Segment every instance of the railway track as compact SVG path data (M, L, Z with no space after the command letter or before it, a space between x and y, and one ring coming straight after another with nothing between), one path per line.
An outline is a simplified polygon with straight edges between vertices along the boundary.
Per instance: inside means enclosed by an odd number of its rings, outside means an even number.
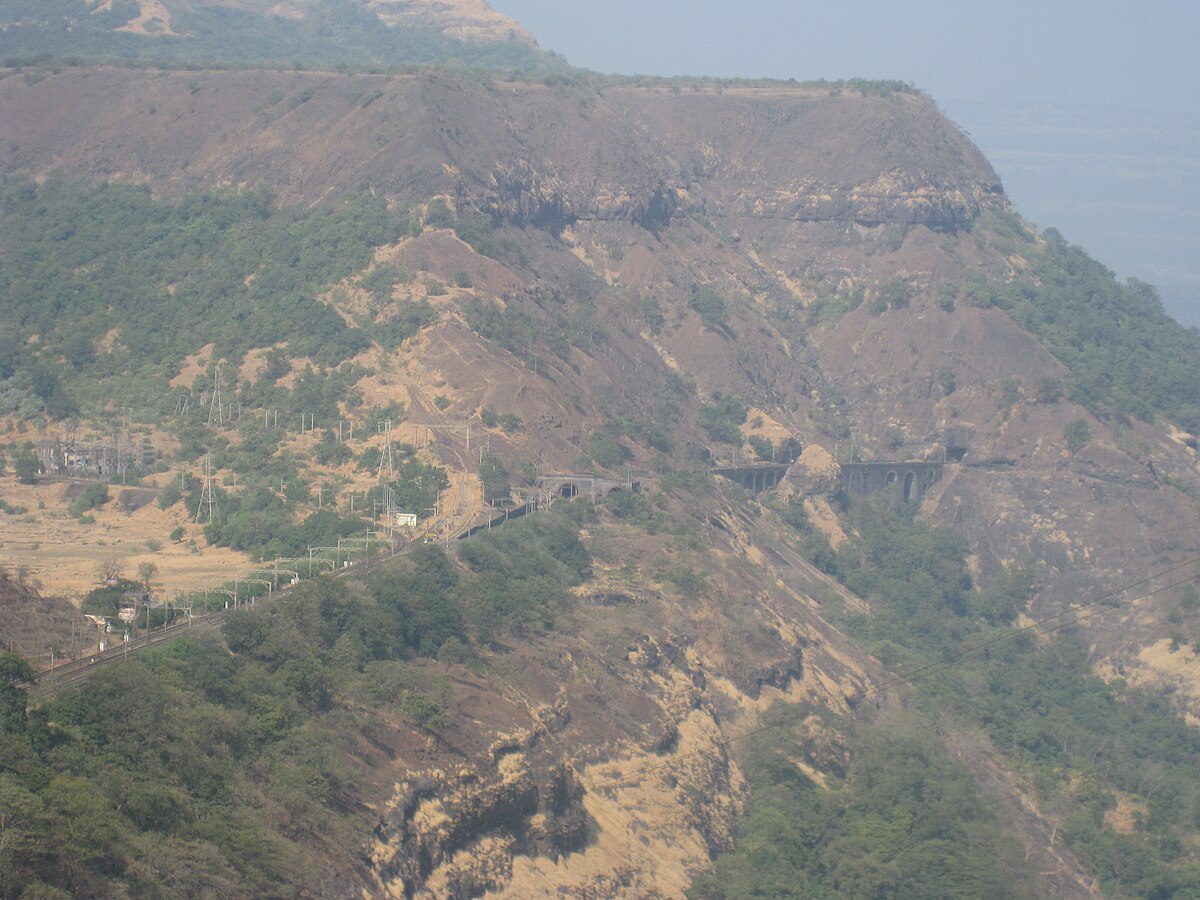
M196 616L154 629L121 645L37 673L24 686L32 689L36 696L84 681L107 666L120 662L150 647L196 630L211 630L219 626L232 608L228 608ZM540 506L534 501L511 510L507 510L487 521L463 530L447 540L450 544L470 539L480 532L503 526L507 521L523 517L539 510ZM331 573L331 577L342 578L355 571L385 562L403 554L417 543L409 542L379 557L348 565ZM257 600L268 601L283 593L294 589L297 585L287 585Z

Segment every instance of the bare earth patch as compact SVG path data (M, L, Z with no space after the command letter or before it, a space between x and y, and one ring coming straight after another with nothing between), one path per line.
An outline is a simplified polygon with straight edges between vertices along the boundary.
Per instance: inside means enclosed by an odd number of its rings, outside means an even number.
M179 33L172 30L170 13L160 0L140 0L140 10L138 16L127 24L116 30L145 35L179 36Z

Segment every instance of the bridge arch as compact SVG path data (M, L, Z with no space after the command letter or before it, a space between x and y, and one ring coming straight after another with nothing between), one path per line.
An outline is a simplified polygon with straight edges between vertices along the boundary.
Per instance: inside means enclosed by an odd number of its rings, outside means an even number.
M943 477L943 462L939 460L911 461L883 461L864 463L841 463L841 485L851 497L866 497L881 491L892 491L905 501L921 501L928 489Z

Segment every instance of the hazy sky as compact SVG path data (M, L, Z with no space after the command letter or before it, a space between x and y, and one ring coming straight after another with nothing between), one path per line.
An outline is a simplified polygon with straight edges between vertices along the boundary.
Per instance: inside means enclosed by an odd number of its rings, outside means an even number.
M797 0L490 0L493 7L518 19L548 49L561 53L573 64L607 72L818 79L861 77L906 80L931 94L943 110L968 131L993 162L1018 210L1041 227L1055 226L1123 277L1134 275L1159 285L1170 309L1190 324L1200 324L1200 49L1200 1L1126 2L1063 0L1006 0L990 3L937 0L845 2Z

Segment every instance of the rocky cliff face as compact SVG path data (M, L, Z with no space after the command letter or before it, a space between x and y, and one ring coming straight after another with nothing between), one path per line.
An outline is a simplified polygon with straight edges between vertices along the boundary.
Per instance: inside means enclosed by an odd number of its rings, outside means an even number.
M900 94L889 97L835 96L822 89L706 89L683 95L636 88L610 88L597 92L523 84L483 84L430 75L338 77L260 73L148 74L116 70L62 73L31 85L19 76L0 82L0 105L14 135L0 156L3 171L52 169L95 177L134 178L171 193L217 184L270 184L291 200L310 200L367 187L412 204L442 194L502 215L515 224L540 226L598 219L664 225L673 218L699 214L715 220L917 225L946 230L966 226L987 206L1004 203L998 179L984 158L922 95Z
M732 841L747 789L726 742L776 698L844 711L883 677L883 670L822 621L819 605L802 586L814 577L782 554L770 535L729 509L707 552L722 557L722 591L688 596L634 589L601 559L599 578L581 589L576 621L568 631L518 648L504 684L456 673L456 692L463 713L418 755L397 756L393 790L379 810L370 857L379 893L399 897L675 897ZM596 528L588 543L602 548L620 537L617 530ZM652 540L643 550L621 555L626 564L652 558L660 543Z

